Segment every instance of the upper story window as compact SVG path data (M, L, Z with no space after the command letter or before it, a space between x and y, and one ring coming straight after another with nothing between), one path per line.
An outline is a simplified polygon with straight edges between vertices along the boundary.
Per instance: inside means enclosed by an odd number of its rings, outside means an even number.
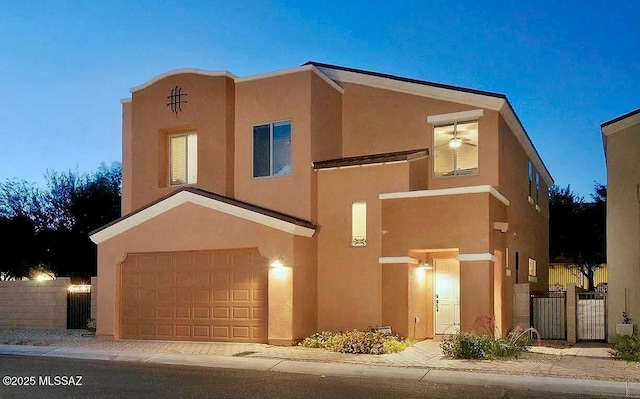
M533 189L534 173L534 169L533 165L531 161L529 161L528 164L528 172L529 186L529 190L528 194L530 198L533 198Z
M287 176L291 175L291 121L282 121L268 124L253 126L253 177L283 176Z
M535 175L536 199L536 204L539 204L540 194L540 176L537 172Z
M170 166L170 185L197 184L197 133L185 133L183 134L169 136Z
M352 231L351 246L366 246L367 244L366 224L367 220L367 207L365 201L358 201L352 203Z
M478 173L478 120L435 125L434 130L434 177L456 176L473 175Z

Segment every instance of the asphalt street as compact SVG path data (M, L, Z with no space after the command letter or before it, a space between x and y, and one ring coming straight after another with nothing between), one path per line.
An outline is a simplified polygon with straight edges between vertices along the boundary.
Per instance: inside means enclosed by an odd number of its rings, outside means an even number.
M365 378L307 375L261 371L123 362L25 356L0 355L0 399L45 398L49 399L76 398L245 398L562 398L597 398L590 396L539 392L478 386L447 385L388 378Z

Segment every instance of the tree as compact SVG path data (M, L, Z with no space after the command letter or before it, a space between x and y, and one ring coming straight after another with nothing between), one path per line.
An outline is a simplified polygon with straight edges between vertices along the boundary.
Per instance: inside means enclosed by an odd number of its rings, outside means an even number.
M587 280L589 289L594 289L594 270L606 261L606 186L595 183L594 192L591 196L594 202L586 203L584 199L571 191L570 186L563 188L552 186L549 191L550 211L550 258L564 257L568 258L577 265L580 272Z
M4 232L3 236L21 237L18 242L8 241L4 243L14 258L10 262L0 260L0 273L8 279L27 275L30 268L44 268L52 271L57 275L81 276L85 280L96 274L96 249L88 235L91 231L120 217L121 181L121 163L114 163L109 166L102 164L96 173L90 174L81 174L70 171L62 173L50 172L46 174L46 189L40 189L24 181L10 180L0 184L0 233ZM27 222L31 228L29 234L25 226ZM18 228L22 229L18 235Z
M35 227L33 221L27 217L23 216L16 216L13 218L0 217L0 236L3 237L0 241L0 253L4 254L0 258L0 281L5 281L27 276L30 266L34 263L35 259L33 249L35 242Z

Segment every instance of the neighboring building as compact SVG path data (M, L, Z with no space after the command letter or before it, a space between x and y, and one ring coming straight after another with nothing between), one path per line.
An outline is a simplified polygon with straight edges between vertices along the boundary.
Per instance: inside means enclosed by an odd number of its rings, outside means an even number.
M99 337L266 342L285 345L316 331L390 326L403 335L420 340L460 330L473 330L478 316L493 316L502 333L513 326L513 284L532 283L532 290L548 290L548 188L553 181L505 95L498 94L311 62L297 68L241 78L226 72L183 70L169 72L131 90L132 98L123 100L123 217L91 234L91 239L98 244L98 333Z
M574 283L578 287L591 291L598 290L606 290L608 279L608 269L605 263L594 268L594 281L595 287L588 287L588 280L581 271L579 266L571 263L556 263L552 261L549 266L548 274L549 276L549 291L566 291L568 283Z
M607 263L609 267L608 321L609 340L613 337L616 324L622 323L622 312L626 309L636 329L640 321L640 125L640 109L631 112L602 124L601 128L606 159L607 171Z

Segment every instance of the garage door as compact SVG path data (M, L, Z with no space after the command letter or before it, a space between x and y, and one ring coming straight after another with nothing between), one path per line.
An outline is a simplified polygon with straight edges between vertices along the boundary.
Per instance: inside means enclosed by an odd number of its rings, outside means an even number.
M122 338L133 339L226 341L233 342L267 342L267 299L268 267L267 260L260 255L257 249L243 250L182 252L142 254L130 254L122 265L121 274L121 326Z

